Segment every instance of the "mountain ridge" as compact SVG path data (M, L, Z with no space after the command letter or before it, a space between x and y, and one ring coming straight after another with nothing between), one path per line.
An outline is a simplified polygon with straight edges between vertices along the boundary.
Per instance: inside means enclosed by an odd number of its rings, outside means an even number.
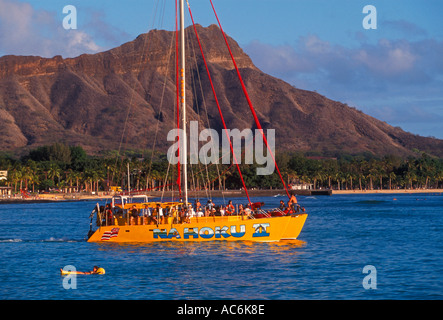
M153 30L117 47L97 54L84 54L74 58L25 56L0 56L0 150L18 153L46 144L58 142L82 146L89 154L99 154L104 151L122 147L126 149L152 149L156 136L155 149L165 152L172 143L167 141L166 135L175 125L175 107L174 32L162 30ZM331 100L318 93L296 88L285 82L260 71L232 38L227 37L244 81L263 128L276 128L276 150L315 152L323 154L344 153L354 154L368 152L378 156L389 154L404 156L414 155L413 148L443 158L443 140L421 137L391 126L345 104ZM198 25L197 29L228 128L256 128L243 94L220 30L214 24L206 28ZM201 130L207 126L221 131L221 124L210 86L192 27L187 27L188 38L187 51L192 56L187 59L187 98L188 121L198 120ZM206 108L208 112L209 126L206 118Z

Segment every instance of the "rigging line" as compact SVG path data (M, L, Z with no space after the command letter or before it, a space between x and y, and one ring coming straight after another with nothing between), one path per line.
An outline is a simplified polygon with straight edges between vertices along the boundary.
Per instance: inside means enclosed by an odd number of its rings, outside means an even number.
M178 0L176 0L175 3L175 58L176 62L175 67L176 77L176 115L177 129L181 128L180 127L180 102L179 95L180 97L179 78L179 40L178 17ZM176 182L178 186L179 190L179 196L181 197L182 192L181 187L181 175L180 152L180 135L177 135L177 140L178 144L177 153L178 160L177 167L177 178Z
M123 126L123 130L122 132L118 150L117 151L116 159L115 161L114 168L117 168L117 164L120 154L124 139L128 121L131 111L133 103L135 92L135 90L132 90L128 108ZM144 36L143 42L143 46L142 53L138 62L138 69L140 69L141 64L144 57L144 53L146 48L147 40L147 33L145 38ZM157 11L159 0L157 0L153 14L152 22L152 26L153 26L155 22L155 18ZM120 172L123 164L123 160L121 163L120 170L119 169ZM113 175L112 179L112 181L114 177Z
M250 141L248 145L246 145L243 152L242 153L241 157L243 157L245 155L246 151L249 146L250 145L254 142L256 135L254 135L254 138ZM224 176L226 172L227 172L231 169L234 164L233 162L229 167L220 174L219 173L219 177ZM214 179L213 178L212 182L216 180L218 178ZM219 160L223 158L223 155L220 159Z
M190 41L191 46L192 48L195 66L197 78L197 82L198 82L202 99L202 102L205 109L206 115L207 126L210 130L211 129L211 125L209 119L207 106L204 92L201 79L200 72L198 65L196 51L193 42ZM221 177L219 165L219 160L225 157L227 155L223 155L221 158L220 156L217 162L209 164L205 163L205 168L207 172L207 176L208 182L210 182L209 180L208 167L210 167L214 164L215 164L217 173L217 176L219 180L219 188L222 192L223 203L226 205L225 193L223 189L221 189ZM200 119L200 108L198 108L198 103L197 106L197 111ZM213 146L214 142L211 138L211 142ZM195 95L197 98L197 93L195 90Z
M196 81L194 77L193 76L191 77L192 83L192 87L194 96L194 100L196 105L198 119L200 119L200 109L197 100ZM194 174L193 166L194 165L190 164L191 172L191 177L194 184L194 188L197 193L197 198L199 197L194 178L197 176L197 181L198 179L198 173L200 173L200 171L198 171L195 173ZM191 42L188 36L188 46L191 47ZM200 163L201 162L197 161L198 170L200 170ZM193 47L192 45L192 50L195 58L195 52ZM198 138L196 142L198 145ZM191 66L189 66L189 69L191 69Z
M214 6L212 0L210 0L211 5L220 28L220 30L223 36L231 57L244 93L257 127L261 133L264 141L268 149L268 151L272 158L283 185L287 194L288 198L291 198L288 190L277 164L272 151L268 144L266 137L260 123L246 89L246 87L241 76L240 72L236 63L225 34L222 28L220 21L218 17Z
M200 198L198 197L198 193L199 193L197 189L195 180L194 176L195 176L193 172L194 172L192 164L190 167L191 173L192 182L194 191L197 198Z
M228 133L226 124L223 116L217 96L215 90L213 83L205 57L203 51L199 38L191 10L189 3L187 1L188 8L193 25L195 33L200 49L205 66L207 73L211 86L220 116L221 119L228 139L231 151L241 179L244 188L248 201L250 204L252 203L249 196L239 165Z
M210 182L208 172L206 169L207 173L207 179L208 183L211 183L218 179L219 179L219 184L221 183L220 179L225 176L225 172L226 173L234 166L233 162L230 166L221 173L217 171L218 177L214 179L213 178ZM241 159L244 156L248 148L255 140L255 137L259 134L255 134L253 138L245 147L241 155ZM203 182L205 180L202 172L207 168L206 165L204 169L200 169L200 166L199 169L201 170L195 173L192 173L192 177L193 179L196 175L198 180L198 174L202 173L201 174ZM224 202L226 206L224 194L225 189L223 187L222 192L223 202ZM225 157L226 155L221 157L217 160L219 160ZM206 190L206 187L207 183L204 184L205 190ZM206 191L206 194L208 198L208 192ZM209 167L213 165L214 164L210 164Z
M187 37L188 41L188 47L192 49L194 60L196 72L200 86L201 93L202 95L202 99L205 106L206 108L205 100L201 83L200 75L194 46L193 45L192 41L190 41L190 37L189 36ZM197 102L197 87L195 77L191 77L193 90L194 90L194 99L196 103L198 117L200 118L200 109ZM204 170L206 170L207 181L210 182L209 178L208 165L205 161L205 166ZM205 189L206 191L207 196L211 198L212 200L212 194L211 189ZM208 126L210 129L209 118L208 120ZM214 142L211 138L211 142L213 146ZM199 168L200 170L200 161L198 161ZM189 69L191 69L191 66L189 66ZM218 171L218 165L217 167L217 173ZM189 73L192 74L192 72Z
M242 152L241 157L242 159L245 154L247 149L255 140L255 138L257 134L254 134L254 136L252 140L246 145L245 146L244 150ZM210 167L215 164L217 165L219 162L221 160L227 156L230 156L230 154L224 154L224 156L222 152L222 156L218 158L218 160L214 163L209 164L208 166ZM201 173L204 169L200 169L199 167L200 171L196 172L195 175L197 175ZM232 167L233 164L232 163L230 167Z
M174 36L172 36L169 48L169 54L168 52L167 62L163 84L162 92L159 109L159 115L160 115L162 111L164 98L165 94L166 85L169 69L169 64L172 53L172 49L174 41ZM147 178L148 180L151 174L152 166L152 165L155 152L156 144L159 128L160 121L160 117L161 116L157 117L156 128L153 142L153 146L151 152L151 158L149 166L148 175L147 173Z
M160 28L164 27L163 26L163 22L165 14L166 6L166 1L164 0L162 4L162 8L160 9L161 13L162 11L159 23L160 24Z
M121 145L123 144L124 135L126 130L128 120L132 106L135 93L133 89L132 91L130 101L125 121L122 135L118 152L119 155L121 149ZM143 40L143 46L142 53L138 62L138 64L139 68L140 68L142 61L144 57L144 53L146 48L147 41L147 37L148 33L147 33ZM159 1L157 1L155 7L154 13L153 24L155 23L155 18L158 6Z
M199 73L198 66L196 59L195 49L193 45L188 36L188 46L193 49L192 50L193 56L194 58L195 68L197 71L198 82L200 83L200 89L201 87L200 77ZM191 76L193 86L194 94L197 110L197 114L199 119L201 118L200 113L200 109L199 105L197 101L197 93L195 76L193 76L192 78ZM206 162L203 170L202 168L201 170L200 161L198 161L198 167L200 171L193 175L197 175L197 180L198 178L198 173L201 173L202 181L203 183L205 180L203 173L204 169L206 172L207 177L206 178L209 182L208 165ZM205 189L205 191L207 198L212 198L212 194L210 189ZM206 107L205 103L205 99L203 93L202 94L202 98L204 106ZM208 127L210 127L209 124L209 120L208 123ZM198 145L198 141L197 139L197 143ZM213 144L212 140L211 141Z
M242 152L241 157L242 159L246 152L248 147L253 144L257 135L258 134L256 134L255 133L251 141L246 145L245 146L243 151ZM226 157L226 156L230 156L230 154L225 154L218 158L218 162L219 161ZM209 167L213 165L219 163L217 162L209 165ZM198 174L202 171L200 171L195 174ZM228 168L232 167L233 164L230 164L232 165ZM223 175L222 173L221 175Z
M164 181L163 183L163 187L161 197L161 203L163 200L164 195L166 184L167 186L167 178L169 174L169 171L171 163L168 160L168 166Z
M188 44L192 49L194 60L196 73L202 99L202 103L205 110L207 128L211 129L211 125L209 119L207 106L204 92L203 88L199 69L197 61L197 57L195 48L193 42L189 40L188 36ZM208 167L211 167L214 163L216 166L217 174L220 178L220 172L219 167L217 162L210 164L205 163L205 168L202 170L200 167L200 162L198 162L198 166L200 171L197 174L206 169L206 174L207 178L206 179L209 183L209 176ZM212 198L212 194L211 189L205 189L207 198ZM200 109L197 103L197 109L198 117L201 118L200 113ZM226 199L225 201L224 191L222 190L223 203L226 205ZM196 98L197 96L196 87L194 84L194 92ZM205 179L202 172L201 176L203 182ZM197 80L192 77L193 83ZM215 142L211 139L212 146ZM223 158L222 156L219 160ZM208 193L209 190L209 195Z

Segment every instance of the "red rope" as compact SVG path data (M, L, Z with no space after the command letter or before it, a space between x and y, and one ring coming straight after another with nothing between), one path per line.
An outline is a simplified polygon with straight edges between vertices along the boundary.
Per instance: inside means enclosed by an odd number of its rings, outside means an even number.
M214 96L215 100L225 131L227 138L229 142L232 155L238 171L249 203L252 203L249 196L243 177L234 151L233 148L230 137L228 133L226 124L223 116L217 96L215 90L212 79L210 75L209 69L205 58L201 44L197 31L196 27L189 4L188 3L188 7L193 26L203 59L207 73Z
M273 154L269 146L263 130L260 123L248 94L244 83L233 55L230 47L228 43L227 38L222 28L220 21L218 17L214 6L212 0L210 0L211 5L223 36L231 57L244 93L253 116L257 127L260 131L262 133L263 139L273 160L278 173L285 189L289 199L290 195L286 185L276 162Z

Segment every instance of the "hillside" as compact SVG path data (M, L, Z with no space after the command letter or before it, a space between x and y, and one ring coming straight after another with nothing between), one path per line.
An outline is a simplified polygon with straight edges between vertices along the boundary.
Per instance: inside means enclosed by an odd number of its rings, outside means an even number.
M118 149L121 142L124 149L153 149L154 136L157 136L155 149L165 151L172 144L166 140L167 132L174 127L175 87L174 55L170 50L174 34L168 31L154 30L107 52L64 59L60 56L45 58L33 56L5 56L0 58L0 150L19 154L41 145L57 142L80 145L90 154L98 154L104 150ZM298 89L259 70L233 39L229 38L235 56L251 98L263 127L276 129L276 150L297 151L317 151L324 154L343 152L353 154L367 152L377 155L394 154L404 156L411 155L414 148L443 158L443 140L421 137L391 126L344 104L329 99L317 93ZM238 81L219 29L214 25L204 28L198 25L198 29L228 128L254 128L254 122ZM218 113L192 29L188 28L190 44L187 52L196 54L188 59L187 100L188 120L200 119L200 130L206 125L206 107L211 128L222 129Z

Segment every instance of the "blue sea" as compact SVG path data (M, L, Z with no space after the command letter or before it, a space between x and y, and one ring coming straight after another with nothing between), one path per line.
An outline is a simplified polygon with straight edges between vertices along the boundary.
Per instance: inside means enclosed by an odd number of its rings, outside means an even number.
M264 299L292 300L296 299L321 300L351 299L366 300L392 299L399 300L443 299L443 194L370 194L364 195L298 196L299 203L306 208L309 216L298 240L286 243L216 242L199 243L99 244L85 242L89 227L89 215L96 202L90 201L26 204L0 204L0 300L105 299L130 300L134 299L165 300L188 299L194 300L221 299L247 300ZM70 265L81 271L90 271L95 264L106 269L106 275L80 275L68 284L59 269ZM253 198L253 201L264 201L267 207L276 207L283 196ZM222 203L223 199L215 198L214 203ZM234 198L232 202L246 201Z

